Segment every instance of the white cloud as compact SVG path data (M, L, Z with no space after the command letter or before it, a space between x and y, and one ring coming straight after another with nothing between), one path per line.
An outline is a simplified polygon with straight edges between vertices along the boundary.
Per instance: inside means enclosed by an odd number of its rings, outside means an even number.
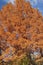
M38 3L39 2L43 2L43 0L25 0L30 2L32 6L36 6ZM14 1L16 0L4 0L5 2L14 4Z
M30 1L31 5L37 5L38 0L27 0L25 1ZM14 4L14 1L16 0L4 0L5 2Z
M26 1L30 1L31 5L37 5L38 2L38 0L26 0ZM5 2L14 4L14 2L15 0L4 0ZM39 1L40 1L40 0Z
M4 0L5 2L14 4L14 1L16 0Z
M35 5L37 5L38 1L39 0L29 0L32 6Z

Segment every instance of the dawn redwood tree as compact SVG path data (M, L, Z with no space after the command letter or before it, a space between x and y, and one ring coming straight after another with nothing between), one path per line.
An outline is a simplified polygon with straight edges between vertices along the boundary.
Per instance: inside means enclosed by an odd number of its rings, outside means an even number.
M28 51L31 50L32 49L34 51L38 51L35 49L39 48L43 49L43 17L39 11L37 10L39 9L32 8L30 4L30 3L25 0L16 0L14 5L13 5L10 3L7 4L1 9L0 14L0 48L1 46L0 50L1 52L1 47L3 50L2 54L3 53L2 55L1 53L0 51L0 56L1 55L3 60L5 61L12 60L12 58L15 59L15 57L18 58L22 59L21 58L21 56L26 53L28 53L26 51L30 52ZM29 47L29 50L28 49Z

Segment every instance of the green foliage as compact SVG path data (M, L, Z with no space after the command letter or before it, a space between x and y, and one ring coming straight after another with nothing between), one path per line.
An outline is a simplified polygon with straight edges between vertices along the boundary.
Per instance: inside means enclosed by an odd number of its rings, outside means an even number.
M42 62L38 62L35 64L39 65L43 65L43 61Z
M3 63L0 61L0 63L1 63L3 64L0 64L1 65L30 65L31 63L30 64L30 59L26 56L24 57L22 57L24 58L19 61L18 60L10 61L6 63L5 62Z
M31 63L30 64L30 60L26 55L21 61L19 65L30 65Z
M22 58L22 59L18 61L18 59L14 60L15 61L3 62L0 60L0 65L43 65L43 60L38 62L36 62L28 57L26 56Z

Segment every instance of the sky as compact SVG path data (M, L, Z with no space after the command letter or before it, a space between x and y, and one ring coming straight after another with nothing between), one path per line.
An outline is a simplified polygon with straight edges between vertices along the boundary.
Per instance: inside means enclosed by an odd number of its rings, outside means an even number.
M42 14L43 16L43 0L25 0L28 1L31 3L32 7L37 8ZM2 7L8 3L10 3L10 1L13 5L14 4L14 0L0 0L0 9L2 9Z

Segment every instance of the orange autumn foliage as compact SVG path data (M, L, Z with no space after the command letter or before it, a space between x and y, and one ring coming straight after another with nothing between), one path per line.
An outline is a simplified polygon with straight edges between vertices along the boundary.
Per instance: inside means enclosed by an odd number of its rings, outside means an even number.
M34 44L38 44L38 47L43 48L43 17L40 12L36 9L32 8L29 2L27 2L24 0L16 0L16 4L14 5L13 5L10 3L4 6L0 12L0 46L2 49L2 50L6 51L11 45L15 50L12 51L16 51L16 52L18 56L25 52L27 51L25 51L28 46L29 48L29 45ZM20 51L22 52L19 52Z

